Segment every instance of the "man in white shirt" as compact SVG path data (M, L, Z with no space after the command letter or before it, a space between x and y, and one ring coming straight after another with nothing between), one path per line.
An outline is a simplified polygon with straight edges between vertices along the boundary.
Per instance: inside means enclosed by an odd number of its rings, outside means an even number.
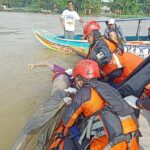
M64 38L67 39L74 39L75 24L76 20L82 23L84 22L79 16L77 12L75 11L74 10L74 6L73 1L68 1L68 9L64 10L60 18L60 22L64 30Z

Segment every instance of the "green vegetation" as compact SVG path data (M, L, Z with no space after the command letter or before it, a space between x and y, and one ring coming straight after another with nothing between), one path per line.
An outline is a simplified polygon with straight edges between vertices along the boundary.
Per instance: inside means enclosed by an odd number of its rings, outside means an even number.
M78 11L85 16L86 10L90 10L90 14L94 15L98 14L109 15L114 15L118 16L119 15L136 16L138 15L143 16L150 15L150 0L114 0L114 1L109 3L105 3L100 0L74 0L74 2L76 6L77 11ZM5 6L9 9L7 10L17 11L36 12L52 12L59 13L63 11L66 8L68 0L0 0L0 5L7 5ZM105 7L110 8L110 10L102 11L101 7ZM1 9L3 8L1 7L0 7Z

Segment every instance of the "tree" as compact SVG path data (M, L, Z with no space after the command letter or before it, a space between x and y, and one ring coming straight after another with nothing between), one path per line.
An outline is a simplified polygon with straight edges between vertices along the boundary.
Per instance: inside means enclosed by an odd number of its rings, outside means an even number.
M138 1L139 0L114 0L113 9L114 10L118 9L123 11L125 14L129 14L134 15L138 13L139 11L140 13L141 5Z
M97 0L91 0L93 1L89 0L85 0L83 3L83 8L86 9L91 9L92 11L92 12L96 13L100 13L100 10L101 2Z

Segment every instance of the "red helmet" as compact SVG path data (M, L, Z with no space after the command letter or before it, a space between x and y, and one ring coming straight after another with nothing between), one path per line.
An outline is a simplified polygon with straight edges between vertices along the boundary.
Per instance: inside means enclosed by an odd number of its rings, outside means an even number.
M83 60L80 60L79 63L78 61L73 70L73 77L77 77L75 76L79 75L87 79L93 79L91 78L101 77L100 72L99 66L98 65L95 61L87 59Z
M93 30L99 30L100 29L100 25L94 20L90 20L92 21L88 21L85 25L83 31L84 35L88 35L92 33Z

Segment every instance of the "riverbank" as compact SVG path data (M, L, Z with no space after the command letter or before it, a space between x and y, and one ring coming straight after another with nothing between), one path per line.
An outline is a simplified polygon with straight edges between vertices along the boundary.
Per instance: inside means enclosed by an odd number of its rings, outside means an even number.
M0 11L9 12L21 12L26 13L24 12L29 13L41 13L54 14L58 14L55 12L50 11L52 10L47 10L41 9L35 8L37 9L31 8L7 8L5 9L0 9Z
M12 8L0 9L0 11L11 12L15 12L30 13L37 13L52 14L61 14L61 12L53 11L44 9L36 8L20 7L22 8L18 7L16 8ZM78 13L82 16L92 16L90 17L95 16L100 16L107 17L120 18L124 19L125 18L140 18L149 17L149 15L142 14L130 15L125 15L109 14L105 13L107 14L93 14L87 15L83 12L82 11Z

